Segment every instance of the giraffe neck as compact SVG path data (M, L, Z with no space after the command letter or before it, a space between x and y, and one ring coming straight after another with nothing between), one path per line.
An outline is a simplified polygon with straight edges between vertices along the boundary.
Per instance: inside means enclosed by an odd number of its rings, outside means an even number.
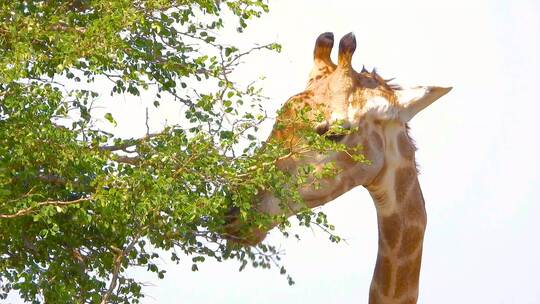
M378 222L379 239L377 260L370 290L369 304L413 304L417 302L423 240L426 223L426 216L423 196L419 184L414 159L414 148L406 132L400 132L389 138L385 135L386 152L394 155L386 155L387 161L381 175L368 188L376 206Z

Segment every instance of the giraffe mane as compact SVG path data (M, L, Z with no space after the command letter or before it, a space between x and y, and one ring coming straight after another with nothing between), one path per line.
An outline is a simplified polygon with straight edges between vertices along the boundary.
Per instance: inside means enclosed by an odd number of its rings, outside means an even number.
M376 68L374 67L370 73L363 65L361 72L357 74L363 75L361 76L366 77L367 77L372 79L376 81L379 85L388 90L393 91L402 90L402 88L399 84L391 83L391 82L396 79L394 78L385 79L378 74Z
M405 123L405 134L409 141L411 149L415 152L418 150L416 143L414 139L410 134L410 127L408 123ZM414 162L414 166L418 175L420 174L420 166L415 158Z

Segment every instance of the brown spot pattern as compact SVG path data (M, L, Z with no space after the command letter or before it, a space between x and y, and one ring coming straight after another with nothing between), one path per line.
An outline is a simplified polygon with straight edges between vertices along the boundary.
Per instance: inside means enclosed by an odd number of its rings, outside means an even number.
M421 245L423 238L424 233L423 229L419 227L412 226L406 228L403 232L400 248L399 255L403 257L409 256L417 250Z
M395 193L399 211L389 216L379 218L380 244L379 252L384 258L378 258L378 264L382 264L375 269L375 279L377 289L382 295L389 296L395 301L402 299L399 303L416 303L416 298L420 269L422 245L426 217L423 197L419 186L416 169L412 166L400 168L395 171ZM389 256L394 253L389 253L394 247L398 249L394 258L402 260L400 264ZM404 219L413 223L404 227ZM373 303L378 303L379 298L373 297ZM376 191L372 186L370 190L373 196ZM389 294L388 286L392 283ZM384 263L394 263L389 265ZM409 259L412 255L413 259Z
M399 204L404 202L407 193L411 186L411 184L415 182L416 178L416 170L411 167L406 167L404 168L400 168L396 170L395 177L395 186L396 202Z
M408 196L406 201L403 205L404 211L404 215L409 218L413 218L418 220L420 224L426 224L426 217L425 206L423 196L420 188L417 182L416 182Z
M405 159L410 160L414 160L415 149L416 150L409 137L406 133L402 132L403 133L400 133L397 139L398 143L398 148L399 152Z
M419 276L421 263L421 254L419 254L417 258L412 261L408 261L397 269L396 288L394 294L394 298L400 298L408 292L412 291L416 291L418 287Z
M374 278L377 284L378 289L381 291L383 295L388 295L390 291L392 274L392 264L389 258L379 255L376 262L375 271L375 276Z
M395 248L399 240L401 235L402 225L401 217L397 214L393 214L386 217L381 218L380 222L381 236L382 238L391 249Z
M418 290L419 284L420 271L421 267L422 252L420 251L418 254L417 258L414 260L411 275L409 279L411 284L410 288L416 291Z
M398 268L397 271L396 284L396 288L394 294L394 298L399 298L406 293L409 288L409 281L410 275L412 271L412 266L410 263L406 263Z
M376 288L372 286L369 290L369 304L376 304L380 303L379 300L379 295Z
M378 292L377 288L372 287L370 290L369 295L369 304L378 304L382 303L382 300Z

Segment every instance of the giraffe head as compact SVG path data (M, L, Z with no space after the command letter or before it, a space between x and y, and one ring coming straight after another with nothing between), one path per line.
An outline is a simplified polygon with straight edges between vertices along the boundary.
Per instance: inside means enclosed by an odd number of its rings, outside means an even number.
M405 89L389 84L374 71L370 72L363 69L359 73L353 69L351 62L356 46L355 36L351 33L344 36L339 43L338 63L334 64L330 57L334 42L333 33L322 33L316 41L314 52L314 63L306 88L303 92L292 97L285 103L276 120L276 124L268 140L281 143L291 147L291 156L277 160L276 165L282 170L294 175L299 165L312 164L317 171L329 163L334 163L339 172L330 178L323 179L318 187L307 185L300 189L300 194L307 207L314 208L332 200L359 185L368 187L376 183L377 179L388 166L400 166L402 162L414 162L414 147L407 133L407 123L418 113L439 98L449 92L451 88L429 86ZM294 122L300 111L310 108L308 127L329 141L338 142L351 149L347 151L321 154L313 151L305 153L295 153L294 149L305 141L298 129L305 126ZM292 215L301 208L298 206L284 206L271 193L263 193L254 207L259 211L274 215ZM242 238L249 244L256 244L265 238L266 231L257 230ZM354 153L361 153L370 163L359 162L354 158ZM336 125L341 132L334 132Z

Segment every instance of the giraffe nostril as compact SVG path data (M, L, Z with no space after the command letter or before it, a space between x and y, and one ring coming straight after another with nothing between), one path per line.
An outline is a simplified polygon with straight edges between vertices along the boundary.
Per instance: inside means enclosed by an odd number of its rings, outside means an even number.
M330 125L328 122L324 122L315 127L315 131L318 135L323 136L327 139L332 141L337 142L341 141L347 134L347 131L351 130L350 129L350 123L346 122L342 123L339 130L330 129Z
M328 123L324 123L319 125L315 128L315 130L317 134L322 136L323 135L329 131L329 127Z

